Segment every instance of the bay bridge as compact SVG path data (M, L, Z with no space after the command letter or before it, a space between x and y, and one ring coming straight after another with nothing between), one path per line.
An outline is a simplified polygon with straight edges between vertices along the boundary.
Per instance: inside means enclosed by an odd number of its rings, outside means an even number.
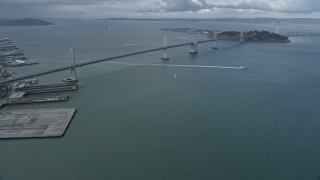
M289 37L306 36L320 36L320 33L312 33L298 32L289 32L281 35Z
M119 55L91 61L80 63L75 64L74 58L73 49L70 50L71 56L71 61L70 65L40 72L27 75L8 80L7 80L0 82L0 85L5 84L9 84L18 81L36 77L40 76L54 73L71 69L71 73L69 78L64 79L65 81L69 81L73 82L78 80L76 75L75 68L103 62L117 59L145 53L157 51L161 51L162 49L162 55L161 59L164 60L169 60L168 54L167 53L167 49L175 48L185 46L190 46L189 54L195 54L198 52L197 49L197 44L210 42L215 41L218 39L216 38L205 40L200 40L200 41L184 43L167 46L167 39L165 35L163 38L163 46L161 47L150 49ZM216 45L214 43L213 49L216 49ZM240 39L240 43L242 41L241 37Z

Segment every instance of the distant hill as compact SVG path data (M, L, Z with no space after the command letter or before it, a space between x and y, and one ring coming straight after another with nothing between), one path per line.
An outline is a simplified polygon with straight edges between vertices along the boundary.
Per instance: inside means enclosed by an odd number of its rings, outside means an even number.
M124 20L131 21L129 20L140 21L183 21L198 22L202 21L223 22L230 22L249 23L254 23L263 24L267 23L270 24L289 25L295 25L299 26L308 25L319 25L320 23L320 18L106 18L98 20Z
M54 23L37 19L28 18L20 19L4 19L0 18L0 26L43 26L54 25Z

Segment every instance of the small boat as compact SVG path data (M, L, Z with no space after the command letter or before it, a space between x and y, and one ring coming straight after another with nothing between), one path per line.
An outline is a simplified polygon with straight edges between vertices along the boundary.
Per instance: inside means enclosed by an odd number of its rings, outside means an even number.
M10 38L0 38L0 44L11 43L11 42Z
M25 83L28 84L37 84L38 82L39 81L35 78L33 79L29 79L25 80Z
M68 82L77 82L79 80L71 78L70 78L67 78L63 79L63 81Z

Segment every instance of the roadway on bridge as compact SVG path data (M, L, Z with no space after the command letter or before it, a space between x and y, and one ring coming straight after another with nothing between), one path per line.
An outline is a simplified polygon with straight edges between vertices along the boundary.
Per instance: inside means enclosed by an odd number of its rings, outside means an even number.
M13 83L14 82L30 78L32 78L45 75L54 73L67 70L70 69L89 65L103 62L131 56L151 52L162 50L166 49L164 48L166 47L161 47L157 48L150 49L134 52L106 58L97 60L91 61L75 64L75 66L70 65L68 66L57 68L41 72L28 75L19 77L14 79L4 81L0 82L0 85L3 84ZM186 46L194 44L194 42L187 42L189 43L185 43L167 46L166 48L169 49L179 47ZM195 42L197 43L197 44L210 42L215 41L211 39L209 40L203 40Z

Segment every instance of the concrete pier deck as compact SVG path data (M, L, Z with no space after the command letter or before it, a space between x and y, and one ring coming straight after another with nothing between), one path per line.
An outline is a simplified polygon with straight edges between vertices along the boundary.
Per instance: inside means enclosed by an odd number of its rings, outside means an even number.
M67 95L59 95L57 96L34 96L18 98L10 98L6 100L6 105L22 104L37 103L54 102L67 101L69 100L69 96Z
M63 136L76 111L76 108L71 108L67 109L34 109L18 110L0 111L0 138L6 138L4 139L13 138L29 138L52 137L58 137Z
M26 94L30 94L47 93L53 92L68 91L73 91L78 89L78 86L74 83L65 83L63 84L54 84L48 85L32 86L28 86L20 88L16 88L15 91L18 92L25 92Z

